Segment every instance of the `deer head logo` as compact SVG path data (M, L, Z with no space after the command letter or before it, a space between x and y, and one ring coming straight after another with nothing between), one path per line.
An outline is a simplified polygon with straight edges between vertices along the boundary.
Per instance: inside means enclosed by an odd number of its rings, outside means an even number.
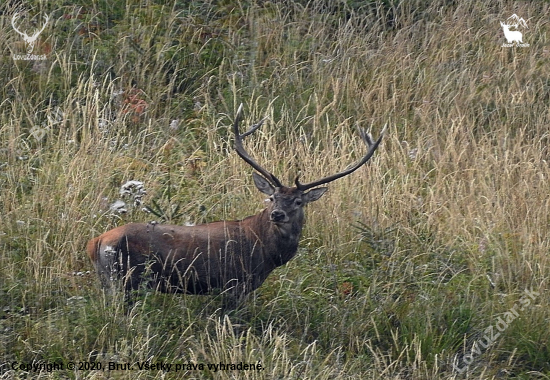
M49 20L49 17L46 13L44 16L45 21L44 24L40 30L37 30L30 36L26 33L19 30L15 25L19 15L17 11L13 16L11 21L13 29L22 36L27 46L27 54L31 54L33 51L35 43L39 36L45 28Z

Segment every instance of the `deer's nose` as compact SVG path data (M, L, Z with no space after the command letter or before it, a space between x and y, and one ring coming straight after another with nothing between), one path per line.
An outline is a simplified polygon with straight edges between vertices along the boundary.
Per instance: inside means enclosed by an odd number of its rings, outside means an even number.
M284 211L280 210L273 210L271 213L271 220L274 222L281 222L285 221L286 217L286 213Z

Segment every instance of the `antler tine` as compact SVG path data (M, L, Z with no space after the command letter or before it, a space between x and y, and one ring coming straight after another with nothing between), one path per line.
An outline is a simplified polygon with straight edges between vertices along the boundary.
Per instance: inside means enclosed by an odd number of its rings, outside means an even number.
M241 103L238 109L236 114L234 123L233 128L235 136L235 149L239 156L246 162L261 174L268 180L276 187L283 187L279 179L258 164L245 150L242 141L243 138L253 133L262 125L266 118L264 118L257 123L252 126L249 130L242 134L239 133L239 121L242 115L243 104Z
M259 127L261 127L263 123L267 118L268 117L265 117L262 119L257 123L252 125L250 129L244 133L239 136L242 138L243 138L251 134L256 131Z
M337 179L341 178L350 174L359 168L367 162L371 158L378 147L386 131L386 125L377 140L373 142L369 134L365 132L365 130L358 128L360 136L365 143L369 149L365 155L361 160L351 167L341 172L321 179L307 184L301 184L299 181L299 177L296 177L295 182L296 186L299 190L304 191L317 186L331 182Z

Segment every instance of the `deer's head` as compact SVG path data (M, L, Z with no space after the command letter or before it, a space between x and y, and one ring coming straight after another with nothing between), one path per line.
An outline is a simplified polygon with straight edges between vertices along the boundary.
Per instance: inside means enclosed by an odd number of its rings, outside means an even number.
M253 173L254 182L257 188L263 193L270 197L266 200L269 202L268 206L270 221L280 225L291 222L295 220L301 220L303 217L303 207L309 203L317 200L326 192L328 188L324 187L317 188L306 192L300 190L295 187L290 188L285 186L275 187L266 179L257 173Z
M329 189L326 187L318 187L350 174L366 163L372 156L378 147L385 132L385 128L382 132L379 138L373 142L372 138L363 130L359 128L359 132L368 149L367 153L353 166L343 171L306 184L301 184L298 177L295 178L295 186L291 187L284 186L276 176L269 172L257 163L245 150L243 146L243 138L251 134L263 124L265 118L251 127L247 132L240 134L238 125L242 114L242 103L237 112L233 128L235 135L235 148L240 157L261 174L253 173L254 182L257 188L263 193L269 196L268 200L269 202L268 209L270 221L280 226L287 224L299 223L303 223L303 208L306 204L318 200Z

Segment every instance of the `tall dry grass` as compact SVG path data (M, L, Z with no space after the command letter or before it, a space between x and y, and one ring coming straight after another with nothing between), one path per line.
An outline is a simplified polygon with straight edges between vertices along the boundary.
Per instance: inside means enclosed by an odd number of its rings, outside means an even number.
M317 4L196 3L163 5L128 2L124 6L95 3L83 8L52 2L35 9L53 12L57 26L46 30L43 42L52 46L47 62L14 62L10 57L19 46L7 16L0 20L0 32L8 38L0 53L3 83L0 107L0 296L0 366L4 378L137 378L385 378L392 379L549 377L548 310L549 193L549 84L548 5L541 2L475 2L385 5L331 12ZM125 315L120 298L109 299L99 288L84 249L87 239L119 224L156 219L125 199L129 213L119 214L109 207L118 199L120 186L128 180L142 180L148 192L145 204L157 203L174 224L240 218L262 210L262 197L252 185L250 168L233 152L230 126L239 102L245 103L245 125L268 116L266 126L245 141L254 158L288 184L298 173L305 182L342 170L365 152L355 126L369 127L375 137L385 125L389 126L383 145L365 168L330 185L330 192L306 210L307 222L298 257L274 273L240 310L221 316L219 298L147 294ZM11 363L72 361L125 362L163 361L170 363L261 362L265 370L241 372L183 371L178 374L137 370L27 373L10 368ZM472 355L473 363L462 374L457 370L488 327L518 303L526 288L540 293L486 350ZM499 23L514 13L528 20L527 48L505 48ZM43 139L34 138L32 127L45 131Z

